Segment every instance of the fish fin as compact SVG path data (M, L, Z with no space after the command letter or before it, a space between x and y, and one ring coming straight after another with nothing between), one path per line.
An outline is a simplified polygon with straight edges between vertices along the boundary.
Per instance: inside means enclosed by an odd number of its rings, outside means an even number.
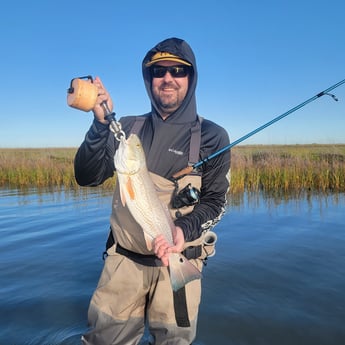
M201 279L202 275L200 271L189 261L181 254L177 253L171 253L169 257L169 270L172 289L175 291L179 290L181 288L189 282L196 279Z
M145 233L147 232L144 232L144 236L146 244L146 246L149 251L153 250L153 238L150 236Z
M124 193L123 188L120 183L120 199L123 207L125 207L126 203L126 198Z
M120 197L123 208L126 204L126 195L128 195L131 200L134 200L135 196L135 192L134 191L132 182L130 178L131 177L126 177L126 180L122 183L120 183Z
M126 184L126 188L128 193L131 200L134 200L135 196L135 193L133 187L132 182L130 177L128 177Z

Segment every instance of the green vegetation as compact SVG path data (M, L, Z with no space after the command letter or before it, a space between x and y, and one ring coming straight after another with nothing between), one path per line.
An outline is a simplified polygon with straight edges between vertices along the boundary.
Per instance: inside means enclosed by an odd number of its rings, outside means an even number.
M232 152L232 171L231 192L236 195L245 191L252 192L262 191L264 194L272 196L293 195L297 196L302 193L307 192L325 193L334 192L345 192L345 145L293 145L289 146L242 146L235 148Z
M248 192L256 192L260 191L270 196L297 195L306 192L324 193L337 192L345 192L345 144L343 145L326 145L256 146L239 146L232 149L231 195L239 195ZM74 178L73 161L76 150L75 148L50 148L46 149L0 149L0 188L15 188L22 189L34 187L39 189L48 187L70 189L80 189ZM101 188L108 190L112 190L115 182L115 178L107 180Z
M49 148L45 149L41 149L0 149L0 187L5 188L13 188L24 189L33 187L38 189L51 187L55 188L74 189L80 188L77 184L74 177L73 162L77 148ZM107 181L104 187L109 186L112 181Z

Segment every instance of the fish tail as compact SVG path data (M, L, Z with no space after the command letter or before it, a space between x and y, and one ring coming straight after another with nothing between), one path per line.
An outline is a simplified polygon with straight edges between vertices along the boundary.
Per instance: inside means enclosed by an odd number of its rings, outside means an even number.
M171 253L169 257L169 268L171 284L173 290L176 291L183 287L189 282L196 279L200 279L202 276L201 272L190 262L181 254L177 253Z

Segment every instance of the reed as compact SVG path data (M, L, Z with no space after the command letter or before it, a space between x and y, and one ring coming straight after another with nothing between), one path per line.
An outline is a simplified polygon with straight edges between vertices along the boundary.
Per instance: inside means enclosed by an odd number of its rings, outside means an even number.
M232 151L232 172L231 193L236 194L246 192L256 192L261 191L266 194L272 196L293 195L297 196L305 192L327 193L332 192L345 192L345 145L294 145L292 146L243 146L235 147Z
M306 192L326 193L333 192L345 192L345 144L343 145L304 145L278 146L239 146L232 149L232 163L230 193L234 195L239 195L245 192L262 192L270 196L297 195ZM43 188L54 187L75 190L80 189L74 178L73 164L76 148L44 148L40 149L0 149L0 187L21 189L30 188ZM115 182L115 177L108 180L99 188L109 190L113 189Z
M52 187L68 189L76 189L80 188L76 182L74 176L73 164L76 148L44 148L40 149L0 149L0 187L5 188L11 188L24 189L33 187L38 189ZM109 180L103 187L109 187L111 182Z

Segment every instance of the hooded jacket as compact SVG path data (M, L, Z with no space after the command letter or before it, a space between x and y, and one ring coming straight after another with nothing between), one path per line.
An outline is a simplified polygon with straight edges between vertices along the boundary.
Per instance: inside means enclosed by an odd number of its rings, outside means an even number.
M147 53L142 62L142 71L145 85L151 104L151 111L144 115L146 118L143 126L139 134L146 156L148 170L168 179L175 173L188 166L191 130L198 120L195 91L197 83L197 69L194 53L186 42L177 38L169 38L156 45ZM199 173L202 179L200 203L195 206L193 212L175 220L175 224L181 227L184 233L186 241L192 241L199 237L205 227L215 224L224 210L226 195L229 186L228 175L230 164L230 152L220 155L204 164ZM189 76L189 84L187 94L181 106L164 120L160 116L151 91L151 83L152 79L150 68L145 65L156 52L167 52L176 55L189 62L192 66L192 70ZM97 186L113 175L115 170L113 158L118 144L108 126L94 121L75 157L75 176L78 183L83 186ZM229 139L225 129L208 120L203 119L201 129L200 161L206 157L229 144ZM125 133L128 137L137 116L126 116L119 120Z

